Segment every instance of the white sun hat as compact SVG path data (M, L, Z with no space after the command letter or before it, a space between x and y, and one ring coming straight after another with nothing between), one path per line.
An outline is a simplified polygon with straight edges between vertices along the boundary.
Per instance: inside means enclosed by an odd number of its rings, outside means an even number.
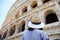
M44 23L40 21L40 17L38 16L33 16L30 22L28 22L28 26L32 28L43 28L44 27Z

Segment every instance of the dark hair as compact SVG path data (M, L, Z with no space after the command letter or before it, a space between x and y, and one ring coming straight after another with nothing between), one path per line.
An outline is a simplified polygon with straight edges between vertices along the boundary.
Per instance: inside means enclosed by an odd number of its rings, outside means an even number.
M43 30L43 28L39 28L39 30Z
M35 30L33 29L35 28L30 28L29 26L28 30L31 31Z

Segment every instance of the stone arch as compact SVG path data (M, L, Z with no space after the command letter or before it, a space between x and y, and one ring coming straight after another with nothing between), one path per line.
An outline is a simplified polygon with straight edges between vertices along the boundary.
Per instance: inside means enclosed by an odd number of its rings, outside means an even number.
M5 39L7 35L7 31L6 30L3 34L2 39Z
M50 9L51 10L47 10L45 13L45 20L46 24L53 23L53 22L57 22L58 20L58 18L56 12L54 10Z
M20 17L19 16L20 11L17 11L15 17L16 18Z
M22 13L28 12L27 11L27 6L24 6L23 10L22 8Z
M33 1L31 4L32 9L33 8L37 7L37 1Z
M42 0L43 3L46 3L50 1L51 0Z
M15 32L16 25L13 25L10 30L10 36L14 34Z
M23 21L25 20L21 21L18 29L18 33L21 32L23 32L25 29L25 21Z

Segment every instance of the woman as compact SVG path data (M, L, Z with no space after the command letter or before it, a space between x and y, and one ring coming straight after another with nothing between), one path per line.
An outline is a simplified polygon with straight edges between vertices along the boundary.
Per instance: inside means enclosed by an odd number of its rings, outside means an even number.
M40 22L40 20L39 16L33 16L33 17L29 23L28 24L28 28L29 26L28 30L25 30L23 34L23 40L49 40L48 36L47 36L46 32L42 31L44 30L39 30L39 28L43 28L44 27L44 23L42 22Z

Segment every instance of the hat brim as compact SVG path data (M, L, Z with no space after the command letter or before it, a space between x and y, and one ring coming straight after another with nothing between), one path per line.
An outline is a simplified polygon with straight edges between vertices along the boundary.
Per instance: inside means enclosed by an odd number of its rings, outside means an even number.
M31 20L28 24L29 27L34 28L43 28L44 27L44 23L42 21L41 24L35 25L36 24L32 24Z

